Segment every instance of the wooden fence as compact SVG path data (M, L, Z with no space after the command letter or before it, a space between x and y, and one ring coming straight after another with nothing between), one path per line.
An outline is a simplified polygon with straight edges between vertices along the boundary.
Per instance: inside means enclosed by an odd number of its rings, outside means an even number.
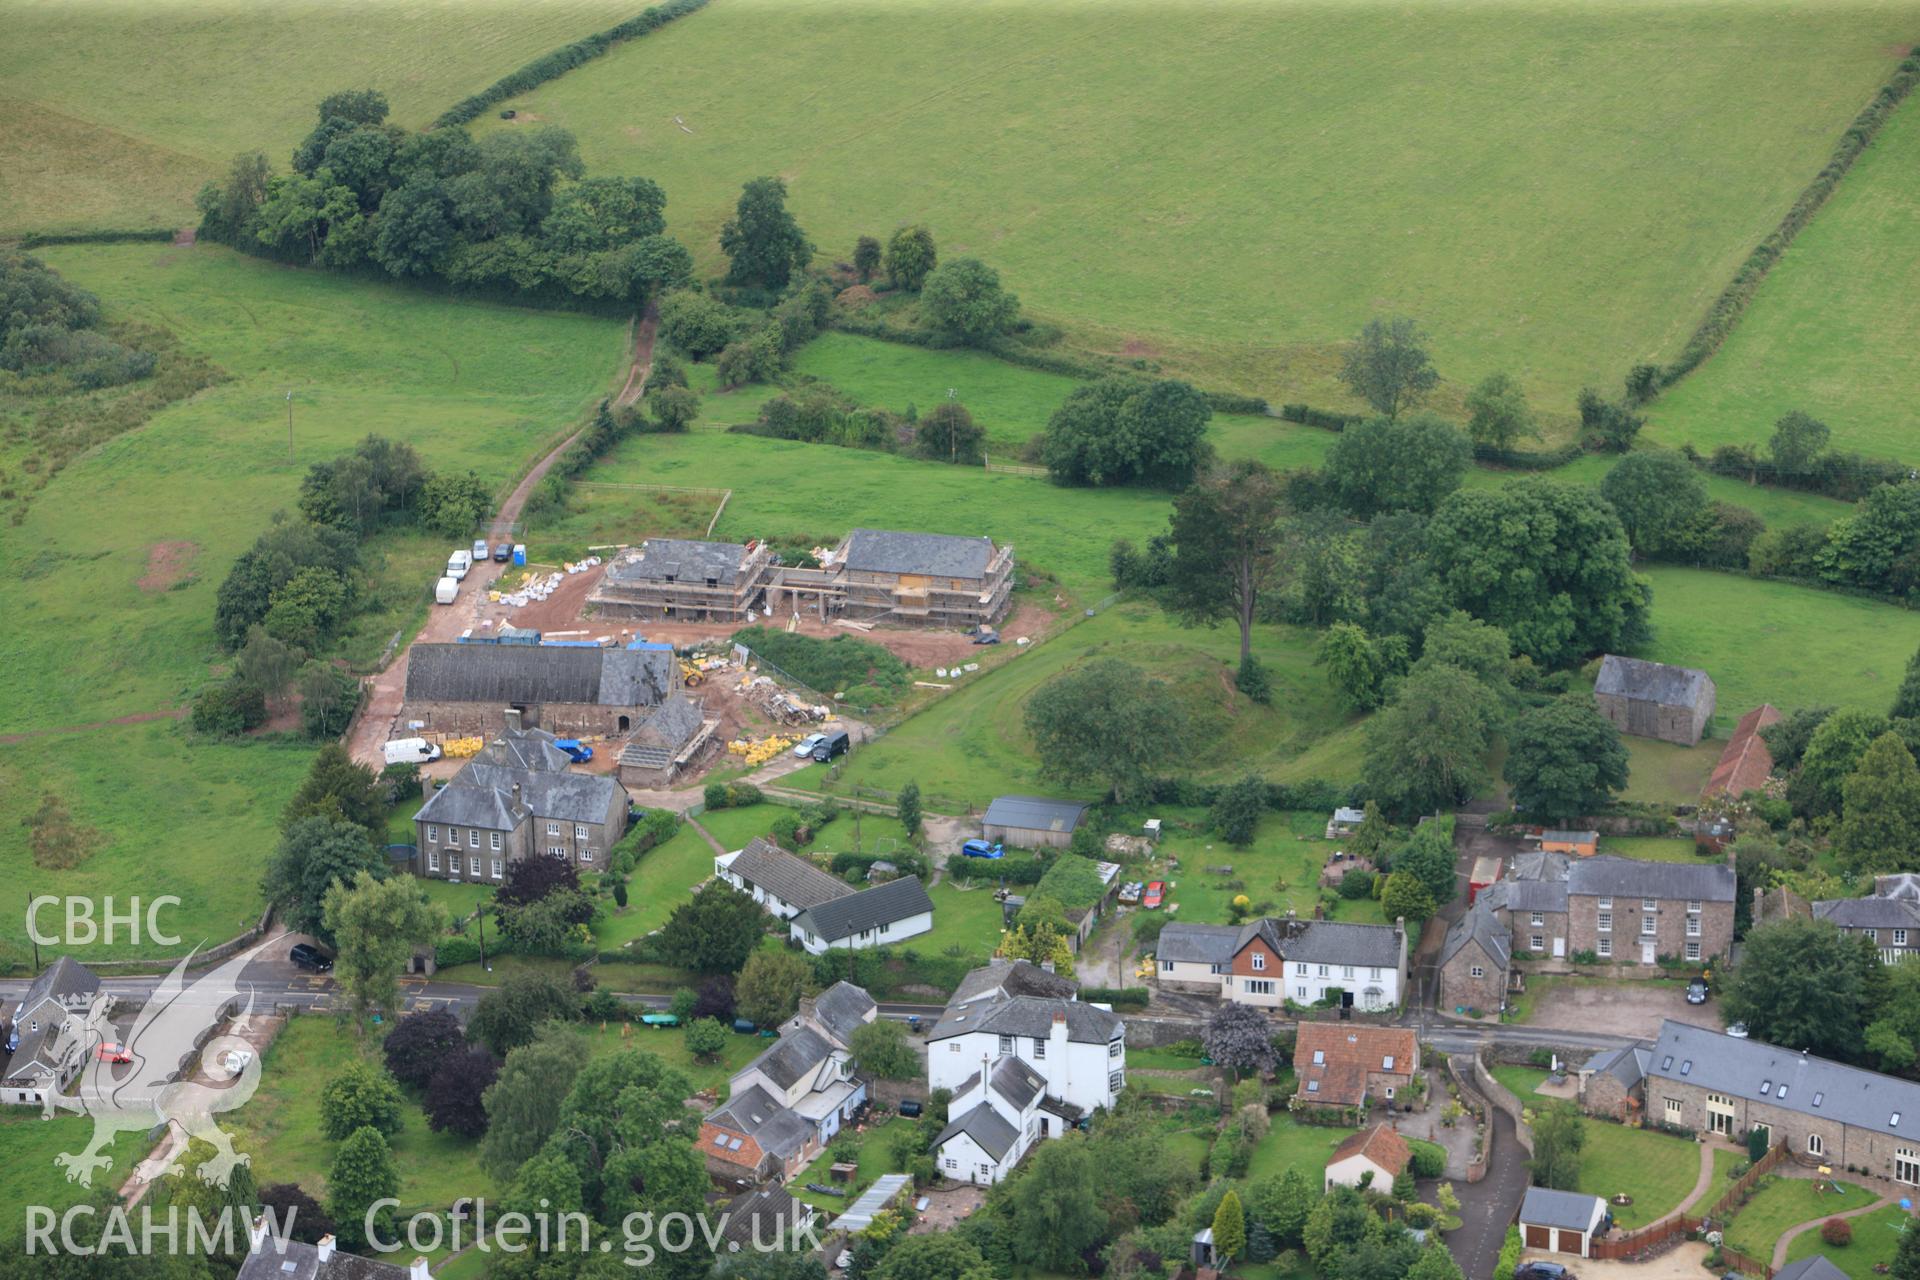
M1614 1239L1593 1241L1589 1255L1596 1259L1635 1259L1696 1232L1708 1221L1724 1226L1725 1219L1758 1182L1786 1158L1787 1148L1783 1144L1774 1146L1729 1188L1723 1196L1697 1216L1676 1216ZM1722 1243L1721 1250L1725 1270L1764 1280L1770 1280L1774 1272L1769 1262L1753 1258Z
M990 456L984 463L984 468L987 472L1041 478L1045 478L1049 473L1046 467L992 462Z

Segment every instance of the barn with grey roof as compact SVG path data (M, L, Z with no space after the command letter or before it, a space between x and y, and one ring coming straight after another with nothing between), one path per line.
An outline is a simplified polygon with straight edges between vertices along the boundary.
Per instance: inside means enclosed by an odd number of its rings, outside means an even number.
M1622 732L1690 746L1697 745L1716 706L1715 682L1703 671L1610 654L1604 657L1594 689L1598 710Z
M409 649L402 721L419 722L426 732L453 736L490 733L498 726L504 709L517 710L525 727L540 727L566 737L628 734L648 712L670 699L682 685L679 664L670 647L604 648L559 645L487 645L422 643Z
M1083 802L1019 795L1007 795L993 798L982 819L982 831L986 839L1024 848L1066 848L1091 805Z

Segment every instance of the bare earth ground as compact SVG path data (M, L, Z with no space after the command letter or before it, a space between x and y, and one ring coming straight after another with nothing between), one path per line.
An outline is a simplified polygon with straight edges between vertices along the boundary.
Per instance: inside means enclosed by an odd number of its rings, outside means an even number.
M152 593L166 591L187 576L191 564L199 549L198 544L183 540L155 542L148 547L147 568L137 584L142 591Z
M1700 1280L1708 1274L1704 1269L1708 1248L1703 1242L1685 1242L1668 1252L1645 1262L1581 1259L1534 1250L1524 1250L1521 1256L1522 1261L1549 1261L1571 1266L1582 1280Z
M1683 989L1629 981L1608 985L1560 981L1537 997L1533 1015L1526 1023L1530 1027L1655 1038L1663 1018L1720 1031L1724 1028L1714 1003L1696 1007L1686 1003Z

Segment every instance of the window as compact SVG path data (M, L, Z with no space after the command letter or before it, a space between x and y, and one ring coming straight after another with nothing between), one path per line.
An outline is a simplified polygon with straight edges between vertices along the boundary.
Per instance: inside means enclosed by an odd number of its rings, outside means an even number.
M1864 935L1869 942L1877 942L1877 929L1863 929Z
M1174 971L1174 962L1170 960L1162 960L1161 965L1162 971L1166 973L1170 973Z
M1807 1140L1807 1151L1810 1156L1821 1156L1824 1152L1823 1139L1819 1133L1809 1133Z
M1686 935L1690 937L1699 937L1702 933L1702 923L1700 917L1689 915L1686 920Z
M1470 966L1470 977L1477 979L1484 977L1485 971L1483 966L1477 965Z
M1643 912L1656 912L1659 908L1656 900L1642 898L1642 908Z
M1109 1076L1109 1091L1117 1093L1124 1087L1124 1076L1122 1072L1112 1072Z
M1608 933L1612 931L1613 918L1611 912L1603 911L1598 914L1597 930L1601 933Z
M1664 1099L1665 1114L1669 1120L1676 1123L1683 1112L1682 1101L1676 1098L1668 1097Z
M503 860L495 857L491 862L491 878L496 879L502 878L503 874Z
M1109 1043L1109 1055L1110 1059L1116 1059L1122 1056L1124 1049L1124 1041L1120 1040L1115 1040Z
M480 848L480 833L477 828L468 830L469 845L473 848Z
M1303 977L1307 975L1307 966L1304 962L1296 965L1296 976ZM1304 987L1302 991L1304 994Z
M958 1163L957 1158L949 1157L945 1161L945 1167L951 1171L957 1171L958 1167Z
M498 832L492 832L490 835L490 847L492 851L498 852L502 850L502 835Z
M1382 1071L1393 1071L1395 1067L1395 1057L1392 1055L1383 1055Z
M1653 915L1644 915L1641 920L1641 935L1650 937L1656 933L1657 922Z
M1251 968L1255 971L1263 971L1265 968L1265 962L1266 958L1264 954L1257 952L1251 954Z
M577 840L584 840L588 838L588 827L584 824L575 824L574 829L574 838Z
M1771 1079L1762 1081L1759 1091L1762 1097L1768 1096L1771 1090Z
M1703 909L1700 900L1689 900L1686 908L1689 913L1698 914Z
M1373 981L1380 981L1382 974L1382 970L1378 967L1371 967L1369 973L1369 978Z
M562 846L550 846L547 851L550 856L556 859L563 860L567 859L567 850Z
M560 823L549 821L546 825L546 833L550 836L556 836L560 834Z
M1532 912L1530 918L1530 922L1533 927L1542 927L1544 923L1544 914L1540 912Z
M1033 1058L1036 1060L1044 1060L1046 1053L1046 1040L1041 1038L1034 1038L1032 1042L1033 1048Z
M1391 1086L1385 1087L1385 1096L1387 1100L1392 1100L1395 1095L1395 1089Z
M1820 1107L1824 1101L1824 1092L1820 1091L1815 1093L1812 1105L1816 1108Z
M960 1053L962 1049L961 1045L957 1040L949 1044L949 1053Z
M427 839L429 843L438 843L438 826L430 824L427 828Z
M1544 936L1539 934L1535 934L1530 936L1530 949L1534 951L1540 951L1544 950Z
M1613 900L1609 895L1598 899L1597 905L1600 910L1611 910L1613 906Z
M1210 963L1209 968L1210 974L1218 976L1228 972L1228 966L1220 963Z
M481 859L477 856L473 856L469 858L469 875L473 878L479 878L481 871Z
M1320 1081L1314 1080L1307 1083L1307 1091L1310 1093L1317 1093L1320 1088Z
M1353 966L1349 965L1343 967L1343 977L1346 979L1352 979L1355 975L1355 970Z
M1248 979L1245 983L1245 989L1249 994L1262 995L1269 995L1273 994L1274 984L1272 980Z
M1895 929L1893 932L1893 945L1903 947L1907 945L1907 930L1903 929Z
M1597 940L1597 954L1601 957L1609 957L1613 954L1612 947L1612 938L1603 936Z
M1920 1155L1910 1148L1900 1147L1895 1151L1895 1180L1910 1184L1920 1183Z
M1779 1086L1775 1096L1777 1101L1786 1099L1789 1086L1784 1083Z
M1701 944L1696 941L1688 941L1685 945L1685 958L1690 961L1700 961L1701 957Z
M428 849L428 866L430 870L435 871L440 870L440 857L438 849Z
M1314 1065L1324 1065L1325 1061L1324 1050L1313 1050L1312 1061Z
M1013 1037L1009 1035L1002 1035L998 1037L999 1045L999 1053L1004 1056L1014 1054L1014 1046Z
M453 827L449 827L447 835L447 843L457 846L460 842L460 836L458 828Z
M1306 986L1299 984L1296 988L1296 994L1299 999L1303 1001L1308 1000L1308 992Z
M583 848L580 853L580 861L583 863L593 863L595 856L595 851L591 848ZM885 931L883 925L883 932Z
M1317 975L1321 978L1325 978L1329 976L1329 966L1322 964L1317 966Z

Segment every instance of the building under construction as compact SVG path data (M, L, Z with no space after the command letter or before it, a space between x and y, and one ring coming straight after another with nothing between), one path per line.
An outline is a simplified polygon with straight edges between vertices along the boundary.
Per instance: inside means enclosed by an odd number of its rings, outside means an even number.
M734 544L655 539L614 559L591 602L614 615L645 619L749 621L762 605L772 618L803 614L817 619L962 628L997 624L1007 611L1013 584L1013 548L995 547L990 538L856 529L830 551L819 551L819 568L778 565L763 543Z
M611 615L638 619L749 622L766 586L773 559L764 543L741 544L654 538L638 548L622 553L611 563L590 602Z

